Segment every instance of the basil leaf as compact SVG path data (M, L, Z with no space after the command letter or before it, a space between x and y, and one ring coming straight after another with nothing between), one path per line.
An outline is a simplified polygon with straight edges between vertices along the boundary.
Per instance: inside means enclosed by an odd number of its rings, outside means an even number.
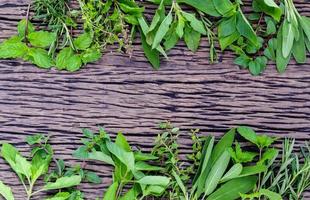
M199 46L201 37L201 34L193 29L193 28L187 25L185 26L184 35L184 40L187 46L191 51L196 52Z
M116 200L116 195L118 187L118 183L116 182L113 183L113 184L109 186L109 187L105 193L103 199L104 200Z
M14 197L10 187L6 186L1 180L0 182L0 195L2 195L3 196L5 200L14 200Z
M216 0L212 0L214 6L217 11L223 16L227 16L234 8L233 4L229 1L231 0L222 0L220 1Z
M194 14L183 12L182 11L182 15L186 18L185 19L190 22L190 26L196 31L202 34L202 35L206 35L207 33L204 25L203 22L197 19Z
M230 154L227 152L229 151L224 151L220 157L217 160L212 167L208 176L205 183L205 195L209 195L210 194L215 190L227 168L230 160Z
M282 54L284 58L286 58L290 55L294 42L294 35L293 28L292 24L285 19L283 23L282 32L283 32L282 39Z
M253 7L255 12L263 12L273 17L276 21L280 21L282 15L282 11L280 7L273 1L275 0L254 0L252 5Z
M140 30L141 40L144 53L144 54L148 60L152 65L153 68L155 69L159 69L160 67L160 60L159 53L156 49L152 49L150 45L146 42L146 39L144 34L140 28Z
M75 175L73 176L67 177L63 177L59 178L54 182L50 182L46 183L46 185L42 188L45 190L53 190L65 188L69 188L80 184L81 180L81 176L77 175Z
M250 24L241 11L238 11L237 14L237 29L239 33L250 41L256 46L260 45L259 44L258 38L255 32Z
M220 182L225 182L232 179L237 177L241 174L243 167L240 163L236 163L238 164L235 164L231 167L229 171L225 173L225 175L221 178Z
M162 40L168 31L170 26L172 22L172 14L170 11L169 13L162 22L159 27L157 32L156 32L152 46L152 50L153 49L157 48L160 44Z
M218 12L213 3L213 0L177 0L178 3L184 3L193 7L207 14L216 17L218 17L222 14Z

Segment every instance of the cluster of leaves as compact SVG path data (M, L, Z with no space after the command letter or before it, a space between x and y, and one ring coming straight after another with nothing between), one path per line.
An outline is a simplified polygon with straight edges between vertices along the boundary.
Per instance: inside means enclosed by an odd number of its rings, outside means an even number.
M187 46L191 51L196 52L199 46L201 40L201 36L208 36L210 44L210 58L212 62L216 59L216 53L214 45L214 34L210 28L212 24L208 19L203 13L199 13L198 19L195 13L191 13L183 11L178 3L174 1L172 2L161 0L158 8L154 16L150 25L148 25L147 21L143 18L139 18L140 31L141 35L142 44L144 51L145 55L149 61L155 69L159 69L160 65L160 54L167 58L166 52L173 48L177 44L180 39L184 39ZM170 11L166 14L165 4L170 5ZM154 1L154 3L158 3L158 1Z
M112 45L117 43L119 50L122 50L129 54L133 53L132 52L131 44L134 37L135 31L138 24L138 18L142 17L144 9L143 7L139 7L134 0L120 0L116 1L112 0L103 1L93 0L79 0L80 7L82 12L82 17L84 21L84 29L92 33L93 33L93 39L96 45L102 50L106 49L107 45Z
M108 134L101 127L99 133L100 134L93 134L90 130L84 129L83 132L86 138L83 141L84 145L78 148L74 154L77 158L85 160L84 159L101 161L114 167L113 176L113 182L105 193L103 199L106 200L125 200L142 199L148 196L161 196L169 184L170 180L168 177L160 175L153 175L157 172L161 171L163 168L151 164L151 162L156 162L158 158L150 154L146 154L139 151L134 151L129 144L123 134L118 133L114 143ZM129 189L124 195L124 187Z
M28 136L26 140L31 147L30 161L21 155L19 151L13 146L7 143L2 144L1 151L2 157L7 161L11 168L17 175L25 190L27 197L24 198L28 200L37 194L41 192L55 190L55 195L46 199L50 200L83 200L83 193L73 187L79 185L82 180L86 180L95 183L99 183L100 179L92 172L86 170L82 170L79 166L72 168L66 167L63 160L56 160L51 146L48 142L48 137L41 135ZM14 200L14 197L11 188L5 185L0 180L0 194L7 200ZM37 184L37 182L40 177L44 177L44 186L34 192L34 188ZM56 166L56 170L48 172L52 162L54 162Z
M89 62L93 62L97 60L101 57L101 52L97 49L92 47L92 37L90 33L84 33L74 39L72 44L74 47L69 46L64 48L58 53L56 57L52 57L53 51L49 51L46 49L54 48L54 43L58 40L56 32L42 31L36 31L32 23L31 23L26 20L21 20L18 24L18 34L4 41L0 45L0 57L5 59L10 58L20 58L26 61L28 61L38 66L38 67L48 69L54 66L60 70L67 70L72 72L79 70L82 65Z
M166 175L171 177L171 182L169 186L169 191L165 193L165 197L172 199L190 200L205 199L209 200L220 199L265 199L280 200L284 198L294 196L294 199L300 199L303 193L309 186L309 145L308 151L302 150L305 161L304 165L300 164L298 158L294 157L289 153L283 161L282 166L275 162L279 151L271 146L276 139L265 135L257 135L251 128L243 126L231 129L216 143L214 136L200 137L194 136L195 149L200 149L200 154L195 153L189 156L196 162L200 162L197 167L191 167L191 171L196 173L193 179L188 178L190 172L179 170L181 165L179 159L177 137L179 136L178 129L173 127L168 123L161 125L165 130L157 138L153 152L154 155L158 155L163 161L164 171ZM238 134L256 147L246 147L253 150L249 151L244 150L236 139L236 134ZM293 164L291 171L285 168L290 164ZM289 148L293 149L293 143ZM201 149L201 142L204 144Z

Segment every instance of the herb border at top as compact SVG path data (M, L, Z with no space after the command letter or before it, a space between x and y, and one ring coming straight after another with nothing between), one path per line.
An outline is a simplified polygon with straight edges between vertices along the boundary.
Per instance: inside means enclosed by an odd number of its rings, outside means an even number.
M144 15L145 8L132 0L109 0L105 1L85 0L78 0L78 9L70 9L70 0L32 0L31 7L34 12L34 16L29 16L30 5L25 19L18 23L18 34L6 40L0 44L0 58L4 59L13 58L19 58L32 63L39 67L48 69L55 66L58 70L77 71L85 64L99 60L106 49L109 45L117 44L120 50L132 56L132 43L136 36L136 32L140 32L143 50L147 59L155 69L159 69L161 57L168 58L169 52L180 40L184 41L189 50L196 52L200 45L201 38L205 36L209 43L209 51L210 63L216 62L218 51L215 46L219 46L222 52L228 49L232 50L236 56L233 62L243 69L248 69L252 75L260 75L266 68L269 61L275 62L279 73L283 73L292 57L299 63L306 63L307 49L310 53L310 18L300 14L294 5L293 0L253 0L250 13L244 14L245 7L241 0L224 0L220 1L212 0L147 0L159 6L150 21ZM38 18L46 28L38 31L30 21L35 22ZM72 32L79 29L80 17L83 22L83 33L77 36ZM191 7L193 9L185 9L184 5Z

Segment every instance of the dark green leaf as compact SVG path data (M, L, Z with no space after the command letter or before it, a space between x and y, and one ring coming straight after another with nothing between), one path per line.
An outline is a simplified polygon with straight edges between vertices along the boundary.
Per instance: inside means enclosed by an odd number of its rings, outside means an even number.
M201 34L193 29L193 28L187 25L185 27L184 36L184 40L187 46L191 51L196 52L199 46L201 37Z
M43 31L36 31L38 32L33 32L28 35L28 39L31 44L32 45L36 47L46 48L50 46L54 42L55 42L57 38L56 39L56 34L51 32Z

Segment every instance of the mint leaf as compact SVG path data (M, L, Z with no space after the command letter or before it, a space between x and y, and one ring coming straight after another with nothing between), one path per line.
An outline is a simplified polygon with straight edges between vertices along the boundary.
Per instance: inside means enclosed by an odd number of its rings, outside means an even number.
M12 58L21 58L28 53L28 48L26 44L21 42L19 37L13 36L13 37L9 39L4 41L0 46L0 58L5 58L3 59Z
M74 53L71 47L67 47L67 48L62 49L58 54L56 58L56 68L60 70L66 69L68 66L68 60L72 55L73 57Z
M100 59L102 55L99 49L91 48L92 49L88 49L81 54L81 58L83 63L85 64L87 63L94 62Z
M53 33L45 31L36 31L38 32L33 32L29 34L28 39L31 44L32 45L36 47L46 48L50 46L56 39L56 33Z
M22 38L26 37L25 36L25 33L27 21L25 19L21 19L23 20L19 21L17 29L18 29L18 36ZM28 30L27 28L28 34L34 32L35 30L35 29L33 25L29 20L28 23Z
M66 69L71 72L72 72L76 71L80 69L82 65L82 61L80 57L78 55L74 55L72 56L67 60L66 65Z
M75 39L73 43L74 43L75 48L79 50L85 50L90 47L90 46L92 42L92 38L90 34L91 33L84 33L82 34Z
M43 49L39 48L31 48L29 52L27 60L30 60L31 62L39 67L44 68L51 68L54 64L52 58L49 56L47 51Z

